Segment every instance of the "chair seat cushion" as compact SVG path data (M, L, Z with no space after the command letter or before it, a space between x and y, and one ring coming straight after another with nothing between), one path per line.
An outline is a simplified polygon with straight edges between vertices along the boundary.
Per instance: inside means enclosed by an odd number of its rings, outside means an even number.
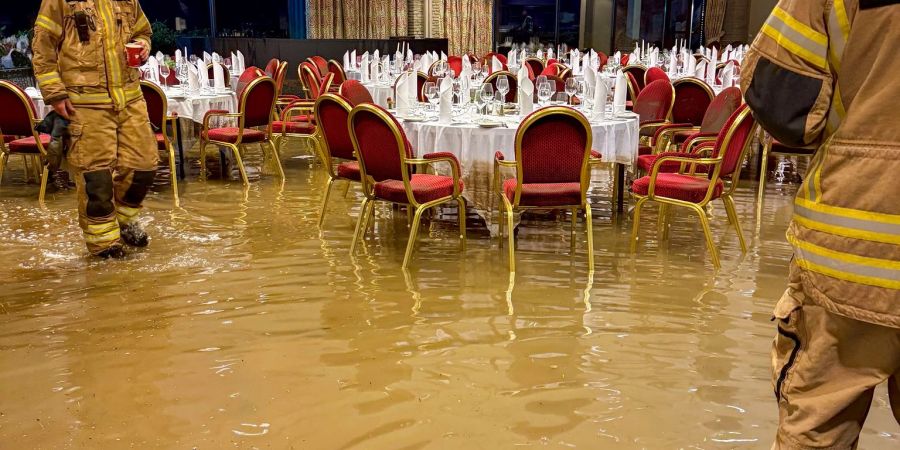
M28 138L17 139L10 142L6 145L10 153L17 153L36 154L41 153L34 137L26 137ZM42 134L40 136L41 143L45 147L50 144L51 139L50 135Z
M15 136L7 135L3 135L3 143L8 143L13 141L17 139Z
M226 127L222 128L217 128L209 130L208 135L208 140L230 143L236 143L239 135L240 129L233 127ZM242 143L251 143L266 141L266 134L262 131L251 129L244 129L243 132Z
M359 163L356 161L349 161L341 163L337 166L337 176L344 179L348 179L356 181L361 181L361 173Z
M650 172L654 164L660 157L665 156L692 157L698 157L701 155L673 152L667 152L654 155L640 155L638 158L638 165L639 169L647 173ZM670 173L679 171L682 163L674 161L667 161L662 163L659 173ZM697 165L694 173L707 173L708 169L708 165ZM685 167L685 171L689 170L690 166L686 164Z
M157 144L158 150L167 150L166 144L165 137L163 133L155 133L155 136Z
M273 133L288 133L307 134L311 134L315 132L315 124L305 121L291 121L287 122L279 121L273 121Z
M653 151L653 147L646 145L639 145L639 149L638 154L641 155L651 155Z
M522 206L533 206L537 207L546 206L575 206L581 204L581 187L579 182L572 182L570 183L531 183L522 185L522 191L519 204ZM504 193L511 202L514 200L517 181L515 178L506 180L503 184Z
M453 181L451 177L447 176L424 174L411 175L410 182L415 200L420 203L424 203L453 195ZM382 199L396 203L408 203L408 199L402 180L386 180L375 184L374 189L375 196ZM464 185L462 180L459 180L459 190L462 192Z
M694 203L698 203L702 201L706 195L710 183L709 179L673 173L658 173L656 180L654 195L661 197L665 197ZM634 181L632 188L633 193L644 196L648 195L650 180L650 176L646 176ZM724 185L721 180L718 180L714 189L712 199L720 197L724 189Z

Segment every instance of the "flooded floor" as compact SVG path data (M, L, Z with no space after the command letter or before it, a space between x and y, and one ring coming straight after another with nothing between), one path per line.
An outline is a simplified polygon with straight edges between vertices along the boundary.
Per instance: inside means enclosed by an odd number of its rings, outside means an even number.
M407 234L405 213L380 208L375 228L354 259L347 254L360 198L354 189L346 199L339 185L321 234L315 226L326 173L303 158L286 159L287 181L283 187L271 175L253 183L245 199L240 183L217 180L201 183L193 175L182 183L182 207L174 209L168 185L151 194L144 217L152 246L121 261L99 262L86 257L77 224L72 191L49 195L47 212L37 209L35 184L25 186L21 169L7 172L0 196L0 449L125 448L493 449L527 447L607 449L768 449L778 418L771 385L769 349L774 332L770 311L784 289L790 250L784 239L797 180L770 181L762 214L757 218L754 182L744 181L736 203L751 250L744 256L719 204L713 210L713 230L722 252L723 269L714 272L696 219L677 210L668 242L657 242L655 207L647 210L636 256L628 248L629 219L611 220L607 182L598 182L594 228L597 269L592 281L587 276L582 232L575 257L569 254L568 222L548 216L525 217L519 237L517 277L509 278L505 255L472 218L468 247L462 254L454 234L455 210L434 221L423 237L408 275L400 270ZM859 448L897 449L900 437L883 389L878 392Z

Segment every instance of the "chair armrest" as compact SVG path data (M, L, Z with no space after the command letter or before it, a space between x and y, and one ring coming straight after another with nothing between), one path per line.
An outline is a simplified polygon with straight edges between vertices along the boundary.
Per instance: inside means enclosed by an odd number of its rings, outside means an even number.
M665 162L675 162L693 165L703 164L713 166L721 164L723 158L704 158L697 156L686 156L682 154L678 154L678 156L673 155L669 156L661 156L655 161L650 174L650 181L648 193L648 197L654 197L655 183L660 169ZM712 189L713 185L711 182L710 189Z
M307 116L307 122L311 124L311 116L314 109L315 102L307 99L298 99L290 102L282 109L281 116L281 120L287 122L293 116L295 112L305 113Z
M209 120L213 117L217 116L222 117L242 117L242 114L238 113L231 113L227 110L208 110L204 116L203 121L203 128L202 128L204 132L209 130Z
M674 133L682 131L699 131L699 127L694 126L693 124L687 123L681 123L677 124L667 124L663 125L657 129L655 135L653 136L654 140L658 140L666 134Z
M715 140L700 142L694 149L692 155L697 155L703 157L709 156L713 154L715 150Z
M459 196L460 192L459 191L460 169L459 162L454 154L447 152L437 152L424 155L422 159L406 159L405 162L409 164L422 165L430 165L441 162L445 162L449 164L451 168L451 175L453 183L454 196Z
M516 161L506 161L504 155L500 150L495 153L495 164L499 166L508 167L516 167Z
M691 153L694 146L708 142L715 142L718 137L718 133L700 133L698 132L688 138L682 145L681 152L686 153Z

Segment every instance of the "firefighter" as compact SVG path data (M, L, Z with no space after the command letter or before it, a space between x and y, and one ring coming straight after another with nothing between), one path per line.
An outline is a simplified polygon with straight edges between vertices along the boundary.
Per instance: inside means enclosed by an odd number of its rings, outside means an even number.
M142 45L142 60L149 56L151 27L137 0L42 0L35 24L33 46L33 69L45 102L70 122L67 160L77 185L79 221L87 247L91 254L105 258L125 256L123 243L136 247L147 246L149 238L136 219L154 178L158 157L155 135L149 123L146 105L142 96L139 70L127 66L125 45L132 42Z
M794 248L787 290L775 307L776 337L772 350L774 390L781 416L774 449L855 449L877 385L887 382L893 414L900 424L900 191L894 178L900 171L900 131L895 114L900 103L900 62L895 53L900 40L900 0L781 0L764 24L742 65L742 88L756 118L772 136L789 146L818 148L794 203L794 215L786 236Z

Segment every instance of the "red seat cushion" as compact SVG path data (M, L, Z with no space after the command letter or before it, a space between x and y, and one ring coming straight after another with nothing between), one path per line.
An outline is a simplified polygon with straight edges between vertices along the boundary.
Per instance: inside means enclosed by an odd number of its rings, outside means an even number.
M698 203L703 200L707 192L710 182L707 178L702 178L686 175L671 173L658 173L654 192L656 196L664 197L681 200L694 203ZM648 195L650 180L650 176L646 176L639 179L635 180L632 186L632 192L639 195ZM718 180L714 189L712 199L718 198L723 191L724 185L721 180Z
M648 155L652 154L653 150L654 149L650 146L644 145L640 145L639 148L638 154L641 155Z
M7 135L3 135L3 143L8 143L13 141L17 139L16 138L15 136Z
M163 133L155 133L155 136L159 151L160 150L167 150L165 140Z
M341 178L353 180L357 181L361 181L361 173L358 161L349 161L341 163L337 166L337 175Z
M581 187L579 182L572 182L570 183L531 183L522 185L522 191L519 204L523 206L572 206L581 204ZM511 202L514 200L517 181L516 179L507 179L503 185L504 193Z
M657 159L663 156L694 157L699 157L699 155L693 154L687 154L675 152L667 152L654 155L640 155L638 158L638 168L648 173L649 173ZM671 161L662 162L659 172L664 173L678 172L681 166L681 162ZM706 173L708 169L708 165L697 165L694 173ZM685 167L685 171L689 170L690 166L686 164Z
M279 134L284 132L288 133L307 134L311 134L315 132L315 125L306 121L298 122L292 121L288 122L278 121L273 121L273 132Z
M208 135L208 140L231 143L236 143L240 129L233 127L226 127L224 128L218 128L209 130ZM266 141L266 134L262 131L250 129L244 129L243 134L242 143L251 143Z
M591 150L590 155L590 157L595 159L600 160L602 159L602 154L599 152L595 150Z
M429 202L441 198L449 196L453 194L453 181L451 177L425 174L417 174L411 176L410 181L414 197L418 203L422 203ZM374 191L376 197L396 203L408 203L407 195L402 180L387 180L375 184ZM461 193L464 187L462 179L459 182L459 189Z
M29 153L38 154L40 151L33 136L26 138L14 140L8 143L7 147L10 153ZM50 144L51 139L50 135L42 134L40 136L41 142L45 147Z

